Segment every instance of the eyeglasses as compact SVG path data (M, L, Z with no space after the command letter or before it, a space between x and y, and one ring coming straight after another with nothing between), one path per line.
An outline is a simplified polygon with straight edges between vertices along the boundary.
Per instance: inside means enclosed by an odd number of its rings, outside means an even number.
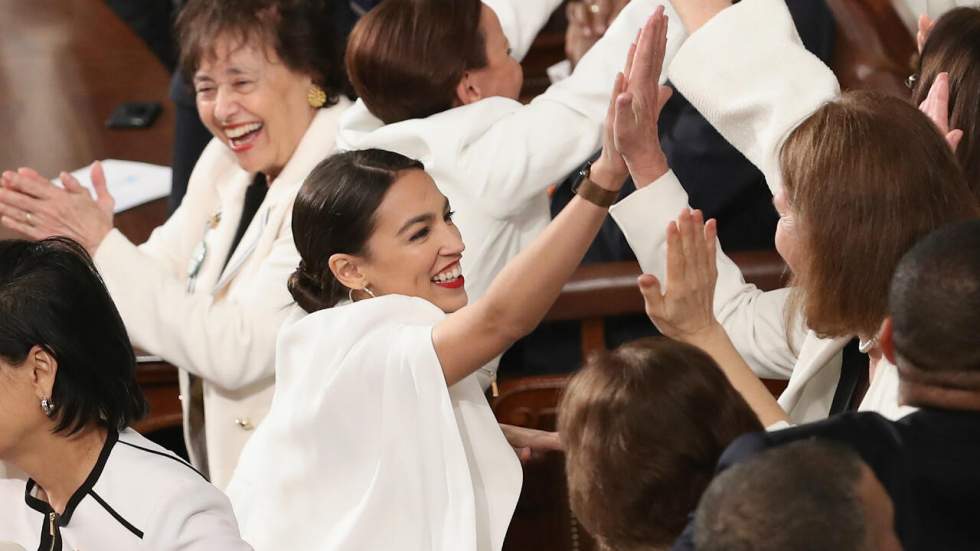
M221 220L221 212L219 211L213 215L206 221L203 235L201 240L196 246L192 252L188 263L187 272L187 293L192 294L195 290L197 278L207 257L208 253L207 239L211 231L217 227Z

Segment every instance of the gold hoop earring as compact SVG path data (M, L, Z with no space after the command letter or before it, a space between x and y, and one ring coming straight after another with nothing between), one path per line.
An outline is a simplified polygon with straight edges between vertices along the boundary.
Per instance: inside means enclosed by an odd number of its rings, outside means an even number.
M324 90L319 86L314 84L308 92L307 97L308 104L314 109L318 109L322 107L326 104L327 96Z

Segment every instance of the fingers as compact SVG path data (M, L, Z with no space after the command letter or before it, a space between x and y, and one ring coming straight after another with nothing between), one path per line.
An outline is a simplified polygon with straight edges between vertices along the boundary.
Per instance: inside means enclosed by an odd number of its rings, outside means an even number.
M65 190L75 194L85 190L81 183L73 176L69 173L63 172L58 176Z
M95 161L92 166L90 174L97 201L103 207L107 206L112 207L114 204L114 200L107 187L107 183L105 173L100 161Z
M934 23L927 14L921 14L918 20L917 31L917 41L918 51L921 53L928 38L930 32Z
M656 53L655 50L659 42L659 30L664 20L664 9L661 4L645 24L638 42L636 55L630 78L631 84L636 81L640 87L645 85L651 77L651 71Z
M5 227L29 238L35 240L39 240L48 237L41 230L23 221L17 220L4 214L5 215L0 216L0 225Z
M639 39L639 33L637 39L637 40L632 43L628 51L627 59L623 73L626 79L628 80L631 74L637 47L637 43ZM642 28L640 32L642 33Z
M35 213L43 210L44 202L28 195L15 190L0 190L0 205L14 208L22 212L29 213Z
M56 194L59 190L50 182L31 169L21 168L15 173L9 172L4 175L8 176L6 188L40 199L44 199L49 198Z
M673 88L666 85L659 86L658 102L656 113L659 121L659 115L662 111L667 102L669 101L673 94Z
M936 80L930 90L930 96L934 96L933 113L933 119L939 127L941 132L946 133L949 129L949 76L947 72L942 72L937 76Z
M683 281L685 277L685 270L686 266L683 245L683 236L678 222L671 222L668 226L667 233L666 291L669 291L673 287L677 286L679 282Z

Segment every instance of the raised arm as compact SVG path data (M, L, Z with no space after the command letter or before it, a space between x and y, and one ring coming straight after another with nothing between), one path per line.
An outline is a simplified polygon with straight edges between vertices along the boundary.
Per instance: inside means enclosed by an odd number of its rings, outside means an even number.
M675 0L685 22L699 27L680 49L669 68L670 81L719 132L763 172L774 195L781 187L781 175L778 163L778 149L791 130L823 104L840 96L839 85L831 70L803 46L784 0L743 0L738 4L718 11L717 0Z
M445 318L433 331L433 340L448 383L453 384L501 353L515 341L535 328L551 306L594 238L606 215L606 209L576 196L534 243L511 261L493 282L483 298ZM636 62L628 65L627 73L630 77L618 76L607 109L607 121L602 154L592 169L592 181L609 191L618 192L626 175L626 167L615 148L612 131L617 119L627 116L621 109L624 103L616 100L629 84L626 80L640 79L644 75L659 76L663 61L663 52L667 23L659 10L648 22L636 50Z
M603 123L609 99L609 84L622 67L620 63L645 22L658 6L663 6L668 17L677 20L667 0L633 0L620 14L603 37L580 62L572 76L552 86L528 105L512 109L510 114L464 138L458 147L435 152L437 163L457 164L471 177L466 184L489 211L500 218L506 218L525 209L529 199L541 196L549 186L562 179L600 148ZM474 120L486 120L501 109L500 102L513 102L503 98L491 98L466 107ZM681 25L672 24L669 29L666 54L668 60L681 43L685 34Z
M490 7L496 14L501 24L504 34L510 42L513 57L520 62L525 57L539 32L549 20L553 12L562 4L562 0L483 0L483 3Z

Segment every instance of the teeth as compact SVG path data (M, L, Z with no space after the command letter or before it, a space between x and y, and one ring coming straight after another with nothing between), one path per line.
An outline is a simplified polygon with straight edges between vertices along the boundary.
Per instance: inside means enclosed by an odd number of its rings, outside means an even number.
M253 123L231 128L226 130L225 133L230 139L235 139L245 135L256 130L260 129L263 125L260 123Z
M455 280L461 276L461 269L458 263L453 268L439 274L432 278L432 281L439 283L443 283Z

